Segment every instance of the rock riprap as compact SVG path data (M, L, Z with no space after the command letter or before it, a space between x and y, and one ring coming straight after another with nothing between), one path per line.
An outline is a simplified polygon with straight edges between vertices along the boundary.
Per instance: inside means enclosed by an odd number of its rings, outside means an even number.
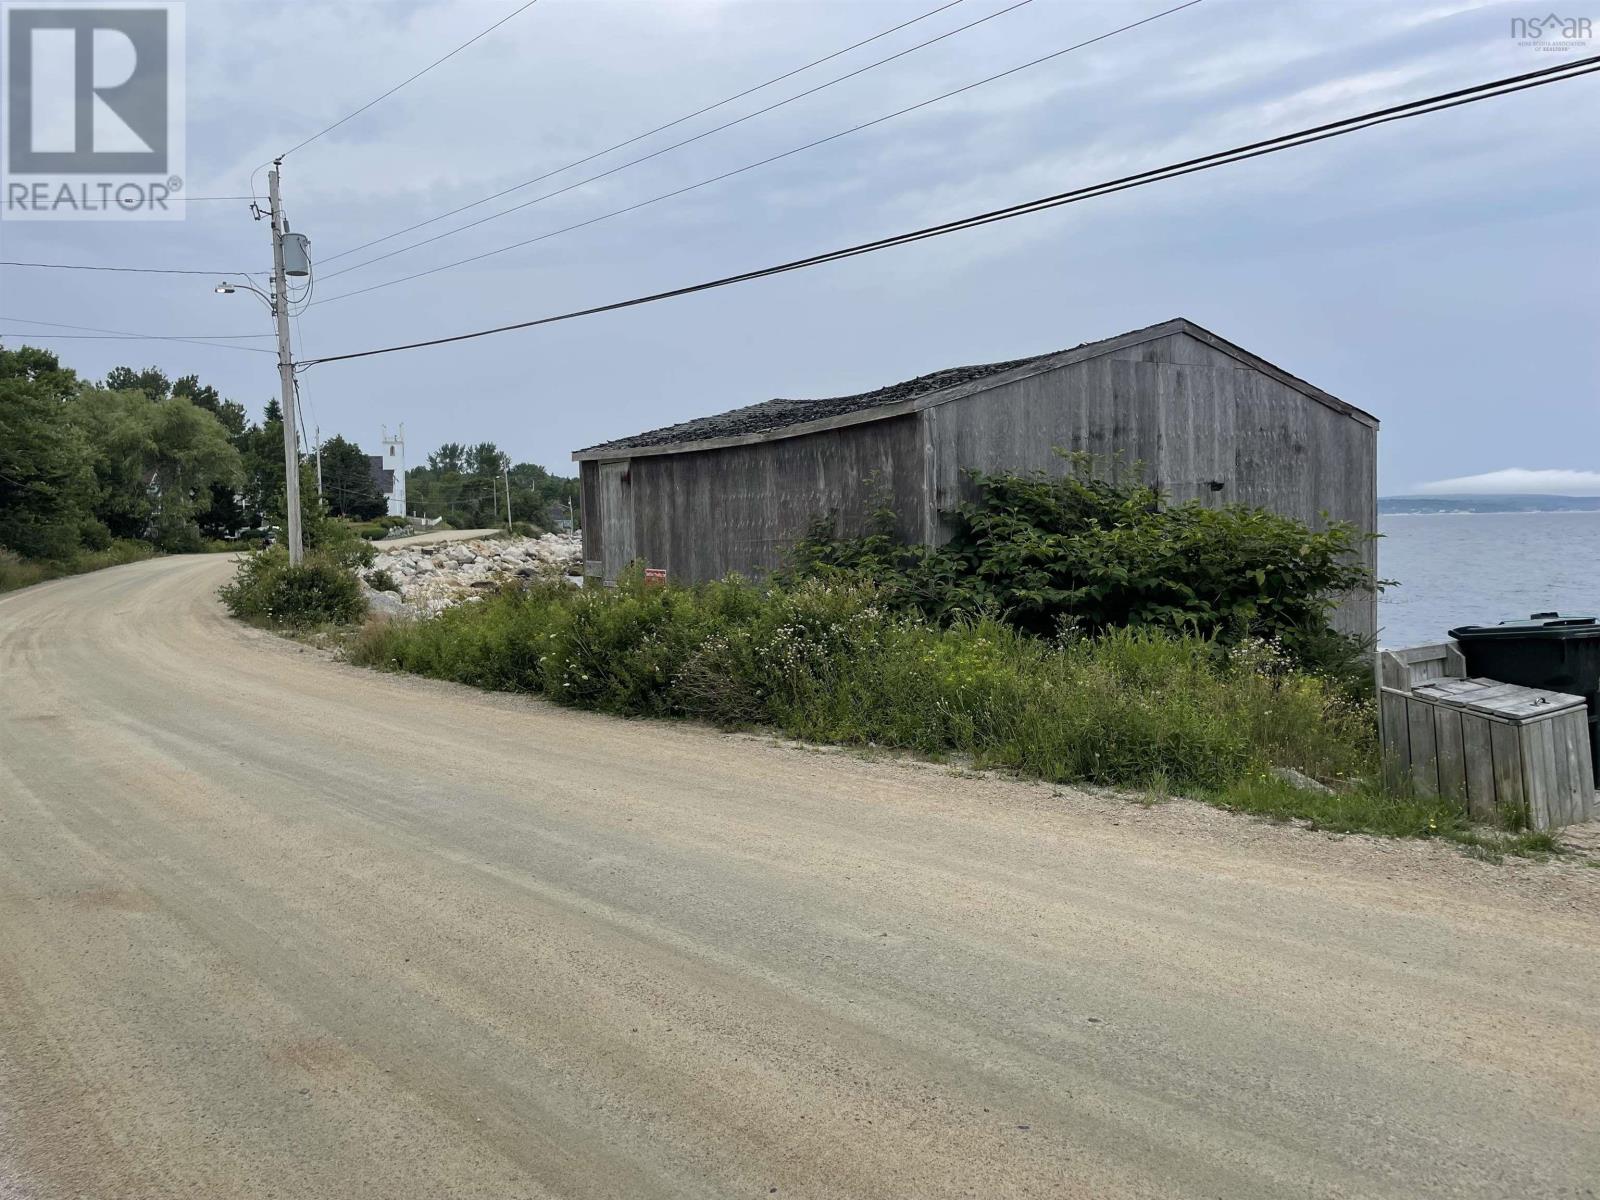
M581 574L581 539L578 534L548 533L538 537L483 539L380 550L370 567L361 569L362 586L373 612L394 615L428 615L491 592L508 582ZM385 571L398 587L399 592L373 590L365 579L377 571Z

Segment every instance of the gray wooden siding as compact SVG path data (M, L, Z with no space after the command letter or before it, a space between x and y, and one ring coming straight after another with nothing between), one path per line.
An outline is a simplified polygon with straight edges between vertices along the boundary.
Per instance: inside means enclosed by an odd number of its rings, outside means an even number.
M633 506L630 493L629 466L627 461L600 462L597 489L599 526L606 531L606 540L600 556L605 577L612 579L635 558L637 552Z
M599 510L598 491L599 463L595 461L583 461L578 464L579 486L580 531L585 563L599 562L602 531Z
M1087 451L1107 461L1122 453L1113 473L1126 473L1142 462L1145 477L1177 501L1238 502L1264 507L1321 527L1323 512L1368 531L1376 529L1376 431L1186 335L1178 334L1035 376L926 410L932 448L932 508L946 511L971 491L959 473L965 468L1064 471L1069 468L1053 449ZM1337 616L1341 628L1371 636L1375 631L1375 606L1372 596L1348 600ZM1366 565L1375 566L1375 548L1368 544Z
M650 567L664 568L672 579L694 581L721 577L734 570L750 576L782 566L789 548L816 518L832 518L839 533L857 533L881 493L900 515L900 535L908 540L922 539L924 477L919 416L908 416L774 441L724 449L583 464L586 523L592 489L599 521L585 528L585 559L601 560L608 580L635 555ZM600 481L617 478L619 499ZM587 486L591 467L597 467L595 487ZM619 505L625 506L626 518L614 517Z

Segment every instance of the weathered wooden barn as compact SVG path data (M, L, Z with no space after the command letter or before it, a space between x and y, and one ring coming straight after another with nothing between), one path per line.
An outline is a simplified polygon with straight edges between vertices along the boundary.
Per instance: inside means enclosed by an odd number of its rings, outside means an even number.
M1144 476L1177 500L1258 505L1320 526L1324 514L1372 532L1376 524L1376 418L1185 319L1180 318L1118 336L1024 359L948 369L859 395L809 400L777 399L574 451L580 464L585 571L608 581L635 559L677 580L698 581L737 572L752 576L781 565L788 549L816 517L832 516L842 532L857 531L876 498L888 493L906 539L937 542L946 535L941 516L962 498L964 468L1066 471L1056 447L1144 464ZM1373 597L1352 597L1340 610L1341 627L1370 636L1376 629Z

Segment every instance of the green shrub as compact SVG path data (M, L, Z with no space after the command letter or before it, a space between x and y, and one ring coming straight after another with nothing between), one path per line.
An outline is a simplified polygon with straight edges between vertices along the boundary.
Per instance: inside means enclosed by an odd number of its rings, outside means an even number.
M286 550L279 546L249 554L242 559L232 581L218 592L231 613L241 618L278 627L300 629L332 624L348 624L364 617L367 607L352 571L345 565L321 556L307 556L299 566L290 566Z
M315 557L323 561L349 570L369 566L376 556L375 548L360 536L355 526L344 520L332 517L308 508L303 525L303 541L307 559Z
M376 591L397 593L401 590L390 572L385 569L377 569L365 573L363 577L370 588Z
M181 554L202 552L205 548L205 541L202 537L198 524L185 518L162 515L153 521L147 537L153 544L166 553Z
M865 535L838 539L828 522L819 523L795 549L787 579L811 577L866 579L883 588L887 603L943 624L991 613L1023 631L1045 638L1069 629L1094 634L1117 628L1147 628L1208 638L1226 646L1252 638L1270 638L1303 667L1343 677L1365 658L1367 646L1330 628L1330 611L1345 594L1377 586L1358 560L1361 536L1353 526L1335 521L1319 532L1291 518L1241 505L1168 504L1159 491L1142 483L1096 478L1089 457L1072 454L1073 470L1066 475L967 472L977 497L946 514L954 529L950 541L941 547L905 546L895 536L895 514L882 508L869 521ZM1357 666L1363 686L1370 686L1370 669Z

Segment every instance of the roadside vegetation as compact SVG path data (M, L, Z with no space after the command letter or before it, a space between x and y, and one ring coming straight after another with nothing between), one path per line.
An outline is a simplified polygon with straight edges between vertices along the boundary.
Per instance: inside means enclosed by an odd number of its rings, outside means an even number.
M630 716L694 718L728 728L770 728L806 741L902 750L1063 783L1094 782L1160 795L1186 794L1230 809L1336 832L1443 838L1466 843L1483 856L1551 850L1549 836L1475 829L1457 809L1439 801L1383 794L1376 785L1376 747L1370 703L1352 700L1341 681L1300 669L1277 643L1249 637L1224 648L1215 639L1144 628L1038 638L992 617L960 618L943 627L895 609L867 584L813 579L771 588L733 580L688 587L651 586L636 574L613 589L575 589L561 582L510 590L422 621L373 621L345 642L350 662L505 691L539 695L561 704ZM1329 789L1295 787L1272 773L1290 765Z
M275 406L269 405L264 423L249 423L244 409L192 375L172 380L157 368L115 368L100 382L82 379L48 350L0 347L0 591L166 553L236 550L249 543L243 535L264 523L282 487L282 428Z
M1452 839L1487 857L1549 850L1548 836L1475 828L1450 804L1380 790L1368 647L1333 630L1329 614L1342 593L1377 585L1356 563L1357 533L1344 525L1313 531L1287 518L1239 507L1171 506L1141 482L1105 480L1083 461L1068 476L972 475L972 500L950 515L956 536L938 550L898 543L892 513L878 512L860 536L843 538L820 526L797 548L790 569L760 584L736 578L693 586L651 584L637 568L613 588L578 589L560 581L515 586L424 620L376 620L350 632L343 645L350 661L626 716L699 719L727 728L769 728L806 741L897 750L1063 783L1086 782L1136 790L1147 796L1190 795L1229 809L1339 832ZM252 557L224 597L241 617L298 628L354 620L358 555L342 542L319 544L297 574L272 552Z
M542 694L560 702L625 715L695 717L726 726L769 725L806 740L900 748L934 756L961 754L980 766L1009 767L1044 779L1142 785L1159 778L1182 787L1221 787L1252 769L1286 758L1317 775L1341 780L1367 769L1366 714L1328 681L1294 672L1271 643L1252 641L1223 652L1204 637L1127 629L1043 640L987 616L941 626L896 610L869 584L812 579L773 589L733 580L690 587L654 587L635 577L615 589L575 589L561 582L507 592L420 622L374 623L349 644L351 660L493 688Z
M1379 586L1357 557L1364 534L1346 523L1332 522L1318 532L1291 518L1243 505L1169 504L1160 492L1140 481L1141 467L1067 453L1068 474L966 472L970 498L945 515L952 535L942 546L907 545L896 536L896 513L885 507L870 515L860 536L837 537L833 522L821 520L797 546L786 579L822 578L871 582L893 608L945 625L988 614L1032 636L1096 635L1125 627L1196 636L1229 646L1251 639L1270 639L1299 669L1344 682L1355 697L1371 691L1371 646L1333 630L1329 617L1338 599Z
M279 544L243 556L233 580L218 592L225 605L235 617L264 626L297 631L358 623L368 612L357 574L372 563L376 551L352 523L331 516L312 491L301 512L305 552L301 565L290 566L287 549Z
M243 413L191 376L173 383L158 372L112 371L100 385L82 380L48 351L26 347L0 350L0 544L14 557L3 576L15 585L119 562L158 551L196 551L224 531L217 501L222 493L231 498L245 481L241 455L230 439L229 421L242 428Z
M156 552L148 543L118 539L102 550L77 552L69 558L49 560L27 560L10 550L0 547L0 594L54 579L147 559L154 556Z

